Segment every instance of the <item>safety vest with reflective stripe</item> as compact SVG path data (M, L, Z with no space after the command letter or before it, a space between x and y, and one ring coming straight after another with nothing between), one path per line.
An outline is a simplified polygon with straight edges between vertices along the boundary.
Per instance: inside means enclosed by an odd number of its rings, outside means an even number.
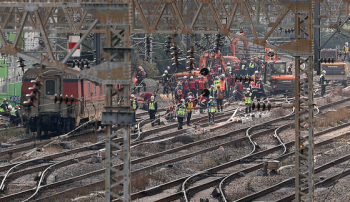
M137 106L137 101L134 99L130 99L131 102L134 110L136 110Z
M232 69L232 67L230 66L225 67L229 70L227 71L231 71Z
M349 46L344 46L344 49L345 53L349 53Z
M225 90L225 86L226 82L225 79L223 80L221 80L221 90L225 91L223 90Z
M214 83L214 87L216 91L217 89L217 85L221 85L221 84L220 80L215 80Z
M180 117L185 117L186 111L185 105L181 105L178 109L177 112L177 116Z
M193 110L193 102L187 102L187 112L192 112Z
M251 91L248 96L248 97L245 98L245 104L251 104L252 102L251 98L252 94Z
M242 64L241 69L244 70L245 68L245 64Z
M150 102L149 105L149 110L155 110L155 103L157 102Z
M209 106L209 110L208 108L209 113L215 113L215 105L214 107L215 102L214 101L210 101L208 104Z
M321 82L321 86L322 85L326 85L327 83L325 79L323 82L323 84ZM324 79L324 75L321 75L320 77L322 81L322 76L323 78Z
M16 110L11 110L10 113L12 116L16 116Z
M254 68L255 67L255 63L250 63L249 66L249 68Z
M4 112L8 110L8 108L5 104L5 109L6 107L5 111L1 106L0 108L0 112Z

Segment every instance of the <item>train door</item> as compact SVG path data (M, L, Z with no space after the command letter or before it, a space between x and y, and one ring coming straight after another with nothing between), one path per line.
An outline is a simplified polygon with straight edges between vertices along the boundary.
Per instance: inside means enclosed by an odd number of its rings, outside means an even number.
M41 93L40 98L41 96L40 102L41 100L40 107L40 112L58 112L59 110L59 104L54 104L54 100L53 99L55 96L55 94L59 96L61 93L60 85L60 81L59 77L45 77L43 80L43 85L41 89Z

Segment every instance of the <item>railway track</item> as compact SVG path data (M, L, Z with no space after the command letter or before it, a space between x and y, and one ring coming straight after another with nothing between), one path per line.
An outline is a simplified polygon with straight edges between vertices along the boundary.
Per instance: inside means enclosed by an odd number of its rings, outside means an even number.
M24 170L26 171L21 171L13 173L12 174L11 176L14 177L20 176L31 172L37 172L47 167L47 165L43 165L45 166L41 166L30 169ZM54 165L57 169L57 167L61 167L68 164L72 163L71 160L61 161L58 165ZM65 155L66 152L61 152L61 153L49 156L44 158L45 159L52 158L56 158ZM79 158L74 158L77 160L82 160L88 158L92 155L92 153L87 155L78 157ZM72 150L68 153L76 153L84 150L86 148L77 148L79 149ZM10 167L11 165L7 165L9 166L3 167L1 168L2 170ZM18 166L16 165L11 168L10 169L10 171L16 167ZM140 142L134 142L134 144L140 144ZM228 115L222 115L219 117L224 117ZM4 179L3 180L4 182L5 178L9 175L5 175ZM153 138L153 140L156 139L160 138L158 137ZM153 158L156 156L151 156L153 157L147 157L149 158ZM142 160L146 160L148 159L144 159ZM42 181L40 178L40 182ZM169 136L169 134L166 135ZM161 155L156 155L159 156ZM204 125L206 125L205 123ZM50 167L52 167L51 165ZM43 174L42 176L44 176ZM44 182L45 184L45 181Z
M53 187L57 186L61 184L67 183L72 180L77 180L85 178L95 174L101 173L100 174L104 172L103 170L97 172L79 176L71 179L48 185L43 186L43 188L46 188ZM99 181L101 182L97 182L90 185L88 186L97 186L99 183L99 185L103 185L103 181ZM171 160L167 162L163 162L163 164L169 163L175 161L176 159L171 159ZM340 103L349 99L344 99L346 100L339 101L336 103ZM136 172L140 172L144 170L142 169L139 170L134 172L134 173ZM180 160L182 158L177 159ZM203 152L205 151L200 151ZM335 104L334 102L333 104ZM237 132L236 130L235 132ZM155 167L154 165L153 167ZM82 188L81 186L80 188Z
M259 156L263 156L267 153L273 152L282 149L280 145L270 149L258 152L245 159L238 159L225 164L203 171L207 173L218 174L226 169L239 164L244 161L250 162L252 158L259 158ZM181 178L154 188L133 194L132 197L133 200L144 197L149 193L156 192L156 190L160 191L161 190L165 190L169 188L181 185L187 178L192 176L186 176L188 177ZM217 186L225 177L224 176L220 177L216 177L215 179L209 180L206 183L194 186L186 190L186 193L191 193L189 194L197 193L200 191L208 189L208 188ZM263 167L263 163L259 163L261 164L254 165L248 168L232 173L230 177L240 177L245 173L249 173L257 170ZM153 201L160 202L176 200L183 197L183 191L174 193L162 198ZM324 141L320 142L314 145L318 147L325 144L333 142L335 139L342 138L350 136L350 133L346 133L339 135ZM348 122L347 124L332 128L326 130L315 134L315 136L319 136L333 131L341 128L350 126ZM294 151L275 159L278 160L290 156L294 156ZM288 147L294 147L294 141L292 141L284 144Z

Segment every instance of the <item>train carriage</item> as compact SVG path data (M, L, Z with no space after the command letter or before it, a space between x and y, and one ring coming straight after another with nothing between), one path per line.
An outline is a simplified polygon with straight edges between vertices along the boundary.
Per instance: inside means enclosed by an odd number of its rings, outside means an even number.
M106 85L97 85L94 83L77 77L77 76L70 74L61 72L55 69L49 68L44 69L38 68L31 68L26 71L23 77L22 95L21 100L25 102L28 100L28 94L33 92L28 88L33 87L33 82L40 74L41 78L40 92L38 94L33 106L29 108L23 105L21 113L24 118L24 125L27 129L27 132L38 132L39 136L43 131L47 136L48 132L58 132L62 134L66 133L74 129L78 126L87 122L92 125L100 126L101 124L102 113L105 103ZM113 104L117 104L118 97L113 97Z

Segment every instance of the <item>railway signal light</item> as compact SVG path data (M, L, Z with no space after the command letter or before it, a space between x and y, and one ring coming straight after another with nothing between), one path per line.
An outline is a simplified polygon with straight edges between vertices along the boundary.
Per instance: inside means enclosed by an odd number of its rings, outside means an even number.
M205 97L208 97L210 95L210 91L208 89L204 89L201 94L202 95Z
M18 68L19 66L22 70L23 73L24 71L24 69L26 65L24 64L25 60L23 58L19 57L17 61L19 63Z
M38 99L37 94L40 93L40 86L42 86L41 80L41 76L38 76L36 79L31 81L31 83L34 83L34 86L32 87L27 88L31 91L32 91L31 93L26 95L29 99L28 100L23 102L23 105L28 107L35 106L34 103L34 101Z
M204 76L207 76L209 74L209 70L207 68L203 68L200 70L200 74Z
M189 67L187 68L191 71L194 70L195 66L194 67L195 63L195 58L194 54L197 52L194 51L194 47L192 46L189 51L187 51L189 54L190 55L186 57L189 59L188 64L189 62Z

